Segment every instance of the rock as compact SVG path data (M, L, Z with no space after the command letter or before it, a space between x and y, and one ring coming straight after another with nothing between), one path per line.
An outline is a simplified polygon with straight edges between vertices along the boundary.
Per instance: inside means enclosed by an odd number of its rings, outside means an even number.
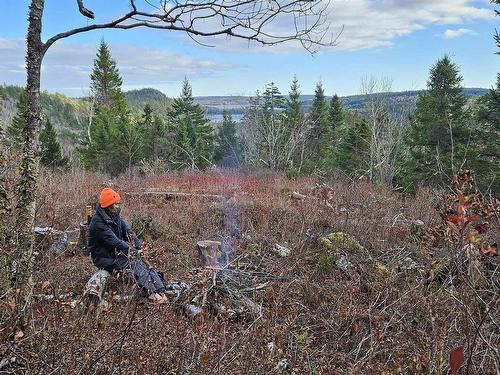
M191 316L189 317L194 317L198 315L203 312L202 308L192 304L187 304L185 307L185 311L186 315Z
M267 347L271 354L273 354L273 353L275 349L275 343L273 342L269 342L267 345Z
M345 272L349 271L347 270L353 267L353 264L348 260L347 256L343 255L341 255L336 261L335 263L337 267L341 269Z
M413 259L409 257L405 257L401 263L399 268L401 269L399 270L412 270L420 268L420 267Z
M285 358L280 360L275 367L275 370L279 372L286 371L290 366L288 361L289 360Z
M424 233L425 229L425 223L421 220L413 220L410 225L410 233L416 236L420 236Z
M288 248L278 244L275 244L274 249L275 253L282 257L286 257L290 256L291 252L292 251Z

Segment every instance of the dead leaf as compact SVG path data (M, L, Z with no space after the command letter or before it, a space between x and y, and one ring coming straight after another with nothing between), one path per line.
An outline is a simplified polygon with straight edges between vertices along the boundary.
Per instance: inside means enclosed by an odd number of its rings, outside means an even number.
M480 245L481 241L481 239L478 231L474 230L473 230L468 233L468 240L471 245L475 245L476 246Z
M481 250L482 253L487 256L494 256L498 255L498 247L496 243L493 244L488 246L483 247Z
M449 361L450 365L451 375L458 375L458 371L464 361L464 350L463 346L459 346L452 350L450 353Z
M16 300L14 297L11 297L9 300L8 304L12 311L15 311L17 305Z
M14 342L18 342L23 336L24 338L24 332L22 331L18 331L14 336Z
M47 290L48 289L50 285L50 281L48 280L44 281L43 282L41 288L41 290L42 292Z

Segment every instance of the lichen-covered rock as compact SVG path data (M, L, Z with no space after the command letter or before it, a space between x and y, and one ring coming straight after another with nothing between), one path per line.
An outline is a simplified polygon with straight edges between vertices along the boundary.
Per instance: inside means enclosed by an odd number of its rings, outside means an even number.
M347 252L362 253L366 252L365 248L361 245L358 241L348 234L344 232L335 232L321 238L321 244L329 250L333 250L338 248Z

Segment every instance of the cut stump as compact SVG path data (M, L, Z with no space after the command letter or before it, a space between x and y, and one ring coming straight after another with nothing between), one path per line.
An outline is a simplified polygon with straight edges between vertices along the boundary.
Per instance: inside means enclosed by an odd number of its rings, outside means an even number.
M198 262L201 267L215 267L219 266L219 258L221 258L223 254L222 253L221 242L219 241L206 240L197 242L198 258Z
M80 223L79 230L79 235L77 243L77 250L81 251L84 255L89 255L89 253L87 247L87 243L88 225L86 221Z

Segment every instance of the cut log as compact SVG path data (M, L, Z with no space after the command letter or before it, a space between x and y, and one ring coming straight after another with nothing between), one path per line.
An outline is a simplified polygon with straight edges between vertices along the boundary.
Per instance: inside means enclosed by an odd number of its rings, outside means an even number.
M141 192L125 192L124 195L135 196L162 196L166 200L181 200L191 198L216 199L222 199L224 196L214 194L196 193L175 192L157 191L143 191Z
M210 267L219 266L219 259L223 255L220 241L205 240L197 242L198 258L198 262L201 267Z
M88 281L85 287L84 293L84 297L87 297L90 301L94 300L101 301L106 285L108 278L112 275L108 271L104 270L99 270L93 274Z

